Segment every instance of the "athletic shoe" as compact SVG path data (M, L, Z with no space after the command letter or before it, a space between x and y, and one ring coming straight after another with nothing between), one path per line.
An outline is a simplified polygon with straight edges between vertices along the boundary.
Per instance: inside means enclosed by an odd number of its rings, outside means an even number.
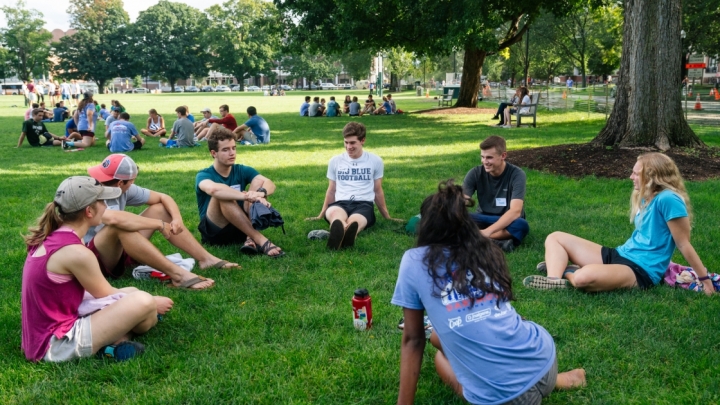
M573 264L568 264L563 273L563 275L566 273L574 273L576 270L580 269L580 266ZM547 271L546 262L544 261L539 263L536 267L536 270L540 273L547 274Z
M497 127L503 127L504 125L503 123L499 123L493 126Z
M497 115L495 115L490 119L494 120L499 119L499 115L495 114Z
M513 251L515 246L512 240L513 239L499 240L495 239L491 239L493 243L494 243L504 251L504 252L509 253Z
M116 345L107 345L99 350L96 355L99 358L109 358L119 362L128 360L138 355L142 354L145 350L145 346L139 342L129 341L124 341Z
M334 220L331 225L328 239L327 244L327 248L331 250L338 250L340 247L344 238L345 228L340 220Z
M504 125L501 127L508 129L512 128L511 125Z
M551 278L543 276L535 275L526 277L523 281L523 286L530 288L543 290L554 289L563 289L568 288L569 284L569 280L563 279Z
M66 145L65 140L61 140L61 148L63 149L67 149L70 147Z
M313 230L308 233L308 239L313 240L323 240L328 238L330 234L331 233L325 230Z

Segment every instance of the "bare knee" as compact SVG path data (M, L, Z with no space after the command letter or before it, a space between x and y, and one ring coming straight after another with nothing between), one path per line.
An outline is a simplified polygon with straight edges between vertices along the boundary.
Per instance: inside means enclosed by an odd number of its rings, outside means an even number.
M559 243L562 239L568 233L557 231L550 233L546 238L545 243L546 248L548 244L552 244Z
M572 278L571 283L574 287L579 289L586 288L592 285L595 280L595 276L589 271L583 271L580 269L574 273Z
M138 290L129 294L131 297L133 302L140 314L146 315L154 315L156 311L157 305L155 300L152 295L146 292Z

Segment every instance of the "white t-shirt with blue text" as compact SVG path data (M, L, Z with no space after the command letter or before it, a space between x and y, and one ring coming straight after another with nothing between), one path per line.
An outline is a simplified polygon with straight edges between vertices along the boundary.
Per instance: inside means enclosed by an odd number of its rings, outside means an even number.
M335 156L330 160L327 173L327 178L336 182L336 186L335 201L365 201L374 202L375 197L374 188L374 181L383 177L384 166L381 158L376 155L364 150L362 156L357 159L350 158L347 152L340 155Z
M687 217L688 213L684 200L677 194L669 190L663 190L652 199L645 209L639 211L634 219L635 229L626 243L618 247L617 251L621 256L634 262L645 270L656 286L660 282L674 252L676 245L669 228L667 222L673 219Z
M401 262L392 304L405 308L426 311L435 331L439 336L443 351L463 389L463 397L472 404L501 404L512 400L528 390L546 375L555 362L555 347L552 337L542 326L522 319L509 302L497 300L496 296L471 287L470 291L475 300L472 305L468 296L460 294L453 288L450 274L444 272L440 274L445 284L442 290L435 286L423 261L427 248L421 247L406 251ZM439 293L439 297L433 295L434 288Z

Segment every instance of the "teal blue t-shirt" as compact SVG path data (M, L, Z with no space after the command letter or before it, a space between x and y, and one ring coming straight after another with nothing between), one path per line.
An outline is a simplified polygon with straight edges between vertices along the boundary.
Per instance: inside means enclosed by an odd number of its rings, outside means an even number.
M199 188L199 184L203 181L207 179L217 183L224 184L239 191L245 191L246 188L259 173L254 168L237 164L234 165L230 174L227 178L222 176L215 170L214 166L199 171L196 177L196 195L200 218L205 218L211 197ZM241 205L240 200L237 205Z
M667 222L673 219L687 217L688 213L685 203L679 195L669 190L664 190L656 195L646 208L638 213L634 219L635 229L626 243L617 248L618 253L623 257L632 261L643 268L656 286L660 282L674 252L676 245L669 228Z

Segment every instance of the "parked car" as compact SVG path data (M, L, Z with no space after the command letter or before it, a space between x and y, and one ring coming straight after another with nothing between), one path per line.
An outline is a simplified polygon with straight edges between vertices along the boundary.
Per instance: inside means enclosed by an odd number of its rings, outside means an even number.
M145 88L136 88L131 91L134 93L149 93L149 90Z
M265 86L262 86L261 90L263 91L267 91L271 90L271 86L267 85L263 85Z
M316 90L319 88L314 84L309 85L311 86L306 85L302 88L305 90Z
M170 86L163 86L160 88L161 92L165 93L167 92L171 92L171 90L172 90Z
M214 92L215 90L212 86L206 85L208 86L204 86L201 88L201 92Z
M293 87L292 87L288 85L280 85L280 89L286 91L290 91L294 90Z
M331 83L321 83L321 86L322 90L336 90L337 88L337 86L335 84Z
M180 93L184 92L184 90L182 86L175 86L174 89L175 92L179 92Z
M231 92L231 88L225 85L220 85L215 88L216 93L217 92Z
M200 92L200 89L198 87L194 86L186 86L185 91L186 92Z
M234 92L236 91L240 91L240 85L234 85L230 87L230 90Z
M256 86L248 86L245 88L247 92L261 91L260 87Z

